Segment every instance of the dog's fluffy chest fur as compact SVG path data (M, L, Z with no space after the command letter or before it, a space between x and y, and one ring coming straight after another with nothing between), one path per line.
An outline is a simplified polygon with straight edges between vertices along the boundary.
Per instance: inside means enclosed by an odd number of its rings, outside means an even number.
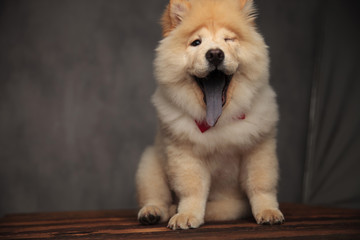
M271 135L275 134L276 126L278 119L277 105L275 99L275 94L271 87L267 85L257 91L257 93L251 93L254 95L251 102L233 99L224 111L217 125L203 133L199 129L193 117L168 101L165 93L159 88L155 93L152 99L157 111L160 124L159 133L162 137L167 137L180 146L183 144L187 145L191 145L192 151L199 156L210 156L215 153L220 154L227 154L234 149L238 152L247 150L253 146L266 135ZM239 95L247 95L251 90L243 88ZM237 117L243 114L245 115L245 120Z
M218 153L212 154L212 156L205 160L206 165L211 175L211 182L208 200L211 201L215 200L220 199L228 195L234 196L241 197L241 188L239 176L241 165L241 155L237 152L231 152L227 153Z

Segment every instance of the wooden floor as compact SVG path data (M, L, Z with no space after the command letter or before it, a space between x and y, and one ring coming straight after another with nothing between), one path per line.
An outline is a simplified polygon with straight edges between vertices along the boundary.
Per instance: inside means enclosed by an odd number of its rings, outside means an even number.
M136 210L91 211L45 213L23 214L13 214L0 218L0 239L158 239L202 239L206 240L213 239L224 239L228 240L235 239L307 239L315 240L322 239L326 240L335 239L360 239L360 210L312 207L298 204L281 204L281 209L285 215L286 221L283 225L265 226L257 225L252 218L237 221L208 223L197 229L172 231L166 228L166 224L162 224L151 226L143 226L138 223L136 219Z

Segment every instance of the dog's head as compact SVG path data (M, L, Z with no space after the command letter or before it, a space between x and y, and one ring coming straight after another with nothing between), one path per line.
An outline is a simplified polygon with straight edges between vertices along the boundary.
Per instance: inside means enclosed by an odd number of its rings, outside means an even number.
M172 99L186 111L189 111L189 104L194 105L195 98L199 105L190 107L195 117L202 110L206 109L206 121L211 126L215 125L223 110L230 101L233 90L236 84L234 79L240 80L240 75L246 76L255 73L251 65L263 62L262 58L267 57L266 48L261 36L257 33L254 23L254 8L252 0L170 0L162 18L163 33L164 37L159 46L155 63L157 78L160 84L165 84ZM170 90L175 85L176 89Z

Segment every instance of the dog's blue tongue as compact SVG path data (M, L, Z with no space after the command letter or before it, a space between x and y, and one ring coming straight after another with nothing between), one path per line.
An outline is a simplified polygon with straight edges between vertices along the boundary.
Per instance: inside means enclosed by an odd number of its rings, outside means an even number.
M218 71L214 71L207 76L206 79L203 80L204 92L206 103L206 120L209 126L213 127L222 113L223 95L223 88L224 90L226 80L224 74L223 74Z

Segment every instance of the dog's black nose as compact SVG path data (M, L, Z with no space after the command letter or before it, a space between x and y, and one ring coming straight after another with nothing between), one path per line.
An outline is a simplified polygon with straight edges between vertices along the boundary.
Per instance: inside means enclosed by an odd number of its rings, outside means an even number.
M210 63L215 66L217 66L223 61L225 56L224 57L224 52L220 49L216 48L218 49L210 49L206 54L206 58L208 61Z

